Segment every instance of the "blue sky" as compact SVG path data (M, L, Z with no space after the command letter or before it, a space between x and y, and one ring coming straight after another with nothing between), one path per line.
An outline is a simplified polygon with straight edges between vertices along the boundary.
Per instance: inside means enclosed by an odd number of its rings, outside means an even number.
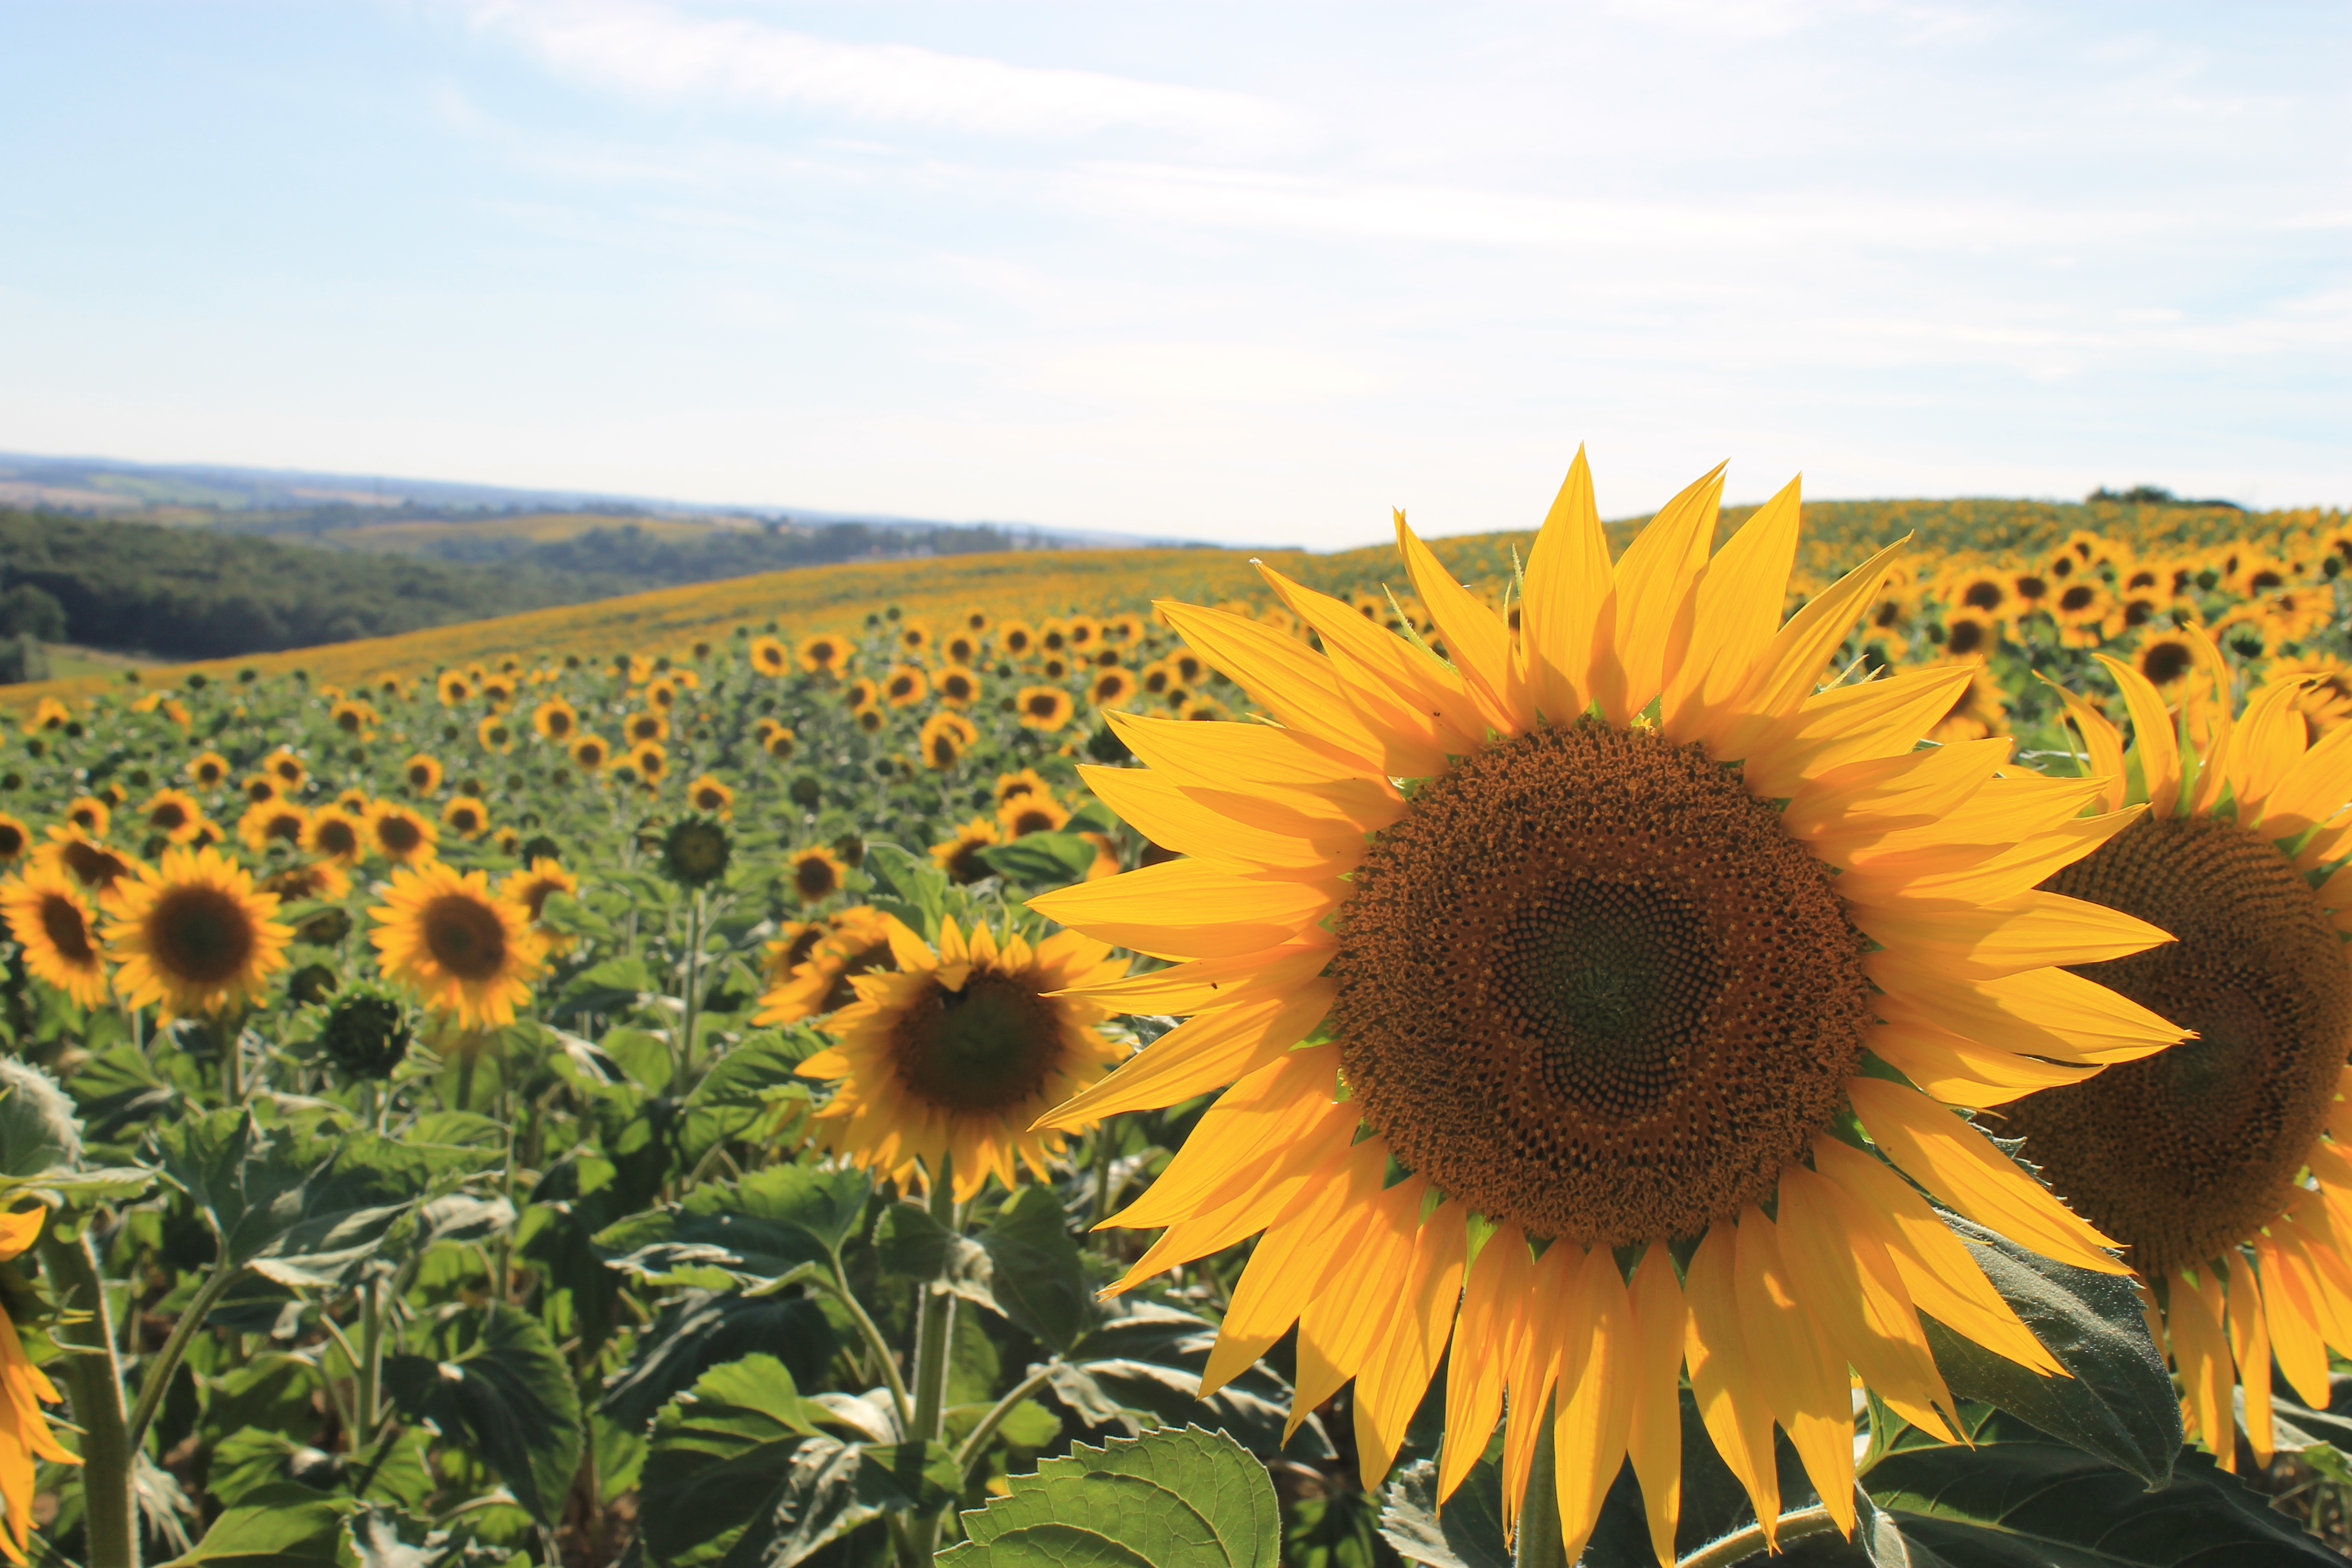
M0 2L0 449L238 463L1331 546L1379 539L1394 504L1434 533L1533 524L1579 441L1589 444L1605 511L1643 511L1725 457L1734 499L1760 499L1800 470L1810 496L2065 495L2141 480L2271 506L2352 501L2352 10L2340 5L1972 5L1654 0L1642 4L761 4L754 0L425 0L265 5Z

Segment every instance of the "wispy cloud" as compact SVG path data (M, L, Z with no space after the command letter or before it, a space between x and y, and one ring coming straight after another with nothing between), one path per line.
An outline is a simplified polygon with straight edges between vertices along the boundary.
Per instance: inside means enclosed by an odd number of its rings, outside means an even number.
M875 124L922 126L1009 137L1054 137L1123 129L1153 131L1213 143L1257 143L1287 137L1297 129L1292 111L1242 93L1146 81L1110 73L1037 68L902 45L849 42L807 35L740 16L708 15L634 0L469 0L466 12L478 30L514 41L558 74L591 85L656 99L711 98L834 114Z

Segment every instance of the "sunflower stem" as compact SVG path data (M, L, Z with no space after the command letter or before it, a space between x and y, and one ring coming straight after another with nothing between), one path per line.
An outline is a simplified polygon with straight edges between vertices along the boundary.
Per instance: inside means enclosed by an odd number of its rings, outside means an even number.
M163 1346L142 1369L139 1395L129 1418L129 1438L131 1450L136 1453L162 1404L172 1377L194 1337L212 1310L244 1271L243 1266L215 1265L171 1331Z
M926 1283L919 1309L915 1354L914 1428L907 1434L908 1441L925 1444L938 1442L942 1429L945 1388L954 1321L955 1300L943 1275ZM932 1219L948 1232L959 1233L961 1215L954 1200L951 1157L942 1156L932 1181L928 1209ZM940 1521L938 1513L910 1520L900 1549L904 1568L926 1568L932 1557ZM947 1255L942 1256L942 1270L947 1267Z
M1679 1560L1675 1568L1724 1568L1766 1552L1780 1550L1789 1542L1841 1529L1826 1507L1817 1506L1780 1516L1776 1524L1776 1542L1768 1544L1764 1526L1759 1522L1720 1539Z
M913 1425L913 1405L898 1363L897 1353L858 1300L850 1284L837 1249L831 1257L834 1278L830 1283L821 1280L811 1281L829 1290L849 1313L866 1341L871 1356L879 1365L894 1402L895 1411L902 1431L911 1431Z
M694 1058L696 1032L700 998L699 975L706 908L704 889L696 888L689 913L682 1034L674 1075L677 1093L684 1093Z
M89 1568L140 1568L135 1471L138 1439L126 1421L120 1370L97 1257L86 1224L71 1242L58 1238L54 1224L45 1228L39 1250L64 1307L85 1316L58 1322L53 1335L68 1352L62 1367L73 1417L82 1429L83 1485Z
M356 1371L357 1428L352 1437L353 1449L373 1440L380 1422L381 1377L383 1360L383 1307L381 1280L371 1275L362 1289L362 1338Z
M1515 1568L1569 1568L1557 1496L1553 1405L1548 1402L1541 1421L1518 1520Z

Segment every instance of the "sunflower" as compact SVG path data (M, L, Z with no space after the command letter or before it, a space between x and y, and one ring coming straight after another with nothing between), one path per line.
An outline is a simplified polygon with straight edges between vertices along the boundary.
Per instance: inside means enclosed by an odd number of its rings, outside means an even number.
M488 810L486 802L470 795L457 795L446 803L441 813L441 822L460 837L469 839L480 839L488 830L490 826Z
M485 751L500 755L510 753L518 738L515 728L502 713L493 713L482 719L477 725L477 740Z
M797 733L790 728L779 725L765 737L763 747L771 756L780 761L789 760L795 752L797 746Z
M62 703L52 698L44 697L38 701L33 713L25 722L23 727L25 733L31 734L44 731L59 729L71 721L70 710Z
M667 713L673 710L677 701L678 688L674 680L664 677L650 682L646 689L644 698L650 708Z
M2063 647L2084 648L2097 647L2105 639L2105 625L2116 611L2114 597L2101 583L2092 578L2079 577L2056 590L2045 605L2060 631Z
M898 646L908 654L919 655L929 650L933 645L934 637L929 622L919 617L911 617L902 621L897 636Z
M1058 682L1067 679L1071 668L1067 656L1061 654L1048 654L1038 661L1037 673L1046 681Z
M1148 839L1187 857L1031 900L1048 919L1180 965L1085 993L1115 1011L1198 1015L1044 1121L1058 1127L1229 1087L1121 1226L1170 1227L1117 1289L1260 1233L1202 1381L1213 1390L1298 1324L1296 1418L1355 1378L1356 1441L1368 1486L1385 1474L1452 1334L1441 1498L1466 1475L1507 1400L1504 1497L1517 1517L1543 1413L1557 1395L1555 1488L1568 1560L1574 1561L1629 1453L1661 1556L1674 1560L1682 1363L1715 1445L1769 1522L1778 1516L1771 1426L1780 1425L1839 1526L1853 1526L1851 1367L1905 1419L1948 1438L1950 1404L1918 1313L2042 1373L2058 1370L1906 1175L1962 1214L2077 1267L2120 1273L2107 1246L1953 1110L2164 1047L2182 1031L2057 965L2119 957L2164 940L2155 927L2034 887L2128 823L2130 813L2077 820L2094 785L2000 776L2008 742L1914 749L1970 674L1950 666L1816 690L1824 665L1880 588L1891 547L1779 621L1800 524L1792 483L1711 557L1721 470L1670 500L1612 565L1580 453L1528 560L1520 637L1396 520L1405 565L1454 664L1262 565L1273 591L1323 639L1320 654L1240 614L1165 604L1162 614L1276 725L1105 717L1147 769L1085 769L1094 792Z
M894 707L909 707L920 701L928 693L929 681L919 667L902 664L890 669L884 679L880 689L882 699Z
M2292 681L2299 691L2292 703L2305 720L2307 739L2315 742L2352 718L2352 667L2331 656L2276 660L2266 672L2270 682Z
M35 864L69 874L79 885L102 898L117 881L137 875L143 866L139 859L93 842L70 825L58 825L48 828L49 842L35 850Z
M1966 683L1952 694L1949 705L1941 714L1930 717L1926 738L1939 744L1979 740L2005 733L2009 723L2006 696L1993 671L1981 658L1945 658L1918 668L1948 670L1965 668L1969 673Z
M798 966L808 959L831 929L828 921L821 918L814 921L783 922L779 928L779 935L766 943L762 949L764 972L771 987L782 984Z
M87 1007L95 1007L106 999L106 977L90 907L71 876L55 868L37 867L0 882L0 914L23 950L26 966L34 975Z
M386 979L416 994L426 1006L451 1014L464 1029L495 1027L513 1023L515 1006L530 999L531 983L544 966L545 945L523 904L492 895L483 870L461 874L442 862L431 862L417 869L396 869L383 905L368 911L377 924L369 933Z
M1101 670L1091 681L1088 688L1089 700L1096 707L1103 709L1117 708L1131 700L1137 693L1138 685L1134 677L1124 668L1109 668Z
M363 739L372 737L380 716L373 705L362 700L346 699L333 702L330 710L330 722L346 736Z
M1048 792L1041 790L1003 801L998 807L998 821L1009 839L1023 837L1034 833L1057 831L1069 820L1070 813Z
M998 774L993 792L996 805L1001 808L1008 803L1023 796L1033 795L1051 795L1051 787L1045 779L1033 769L1024 768L1015 772Z
M402 766L402 776L410 789L419 795L428 795L438 790L444 778L444 769L440 762L429 754L419 753L410 757Z
M861 677L847 683L842 689L842 700L845 707L853 711L873 706L879 699L879 688L874 680Z
M1947 574L1941 584L1944 595L1955 608L1973 610L1989 618L1997 619L2009 613L2011 592L2008 577L1999 571L1988 568L1975 568Z
M65 818L92 838L105 837L110 821L110 809L107 802L93 795L84 795L72 800L64 812Z
M853 716L856 727L863 732L868 734L877 733L887 726L887 716L878 706L865 706L856 710Z
M834 1082L833 1095L814 1119L818 1142L856 1164L877 1169L906 1188L920 1168L929 1181L951 1168L954 1197L969 1201L993 1174L1009 1188L1017 1178L1016 1157L1040 1182L1048 1179L1045 1161L1063 1150L1062 1132L1034 1126L1042 1114L1096 1082L1125 1053L1097 1026L1111 1011L1071 988L1108 984L1126 972L1126 961L1108 957L1109 944L1066 930L1034 945L1017 933L1000 939L981 924L966 935L951 917L942 921L938 951L893 918L887 923L898 973L865 974L851 983L858 999L834 1016L826 1027L836 1042L799 1065L801 1076Z
M628 754L627 761L647 785L656 785L667 772L667 754L666 749L656 742L647 741L636 744Z
M850 651L848 644L843 639L830 634L815 634L803 638L798 647L797 658L802 668L809 674L835 674L847 664Z
M2050 1088L2005 1107L2005 1124L2054 1189L2103 1230L2126 1244L2160 1345L2167 1336L2185 1389L2187 1423L2225 1468L2235 1468L2231 1382L2242 1384L2245 1427L2259 1463L2271 1459L2271 1362L2305 1401L2325 1408L2330 1396L2326 1345L2352 1352L2352 1071L2345 1064L2352 1028L2352 877L2340 869L2352 845L2352 741L2344 731L2313 745L2296 702L2305 678L2264 685L2234 717L2226 700L2231 675L2210 639L2189 633L2198 660L2185 721L2131 664L2104 658L2133 722L2133 751L2126 753L2118 729L2073 693L2062 693L2107 809L2146 802L2145 816L2049 881L2050 889L2158 922L2176 933L2176 943L2087 967L2087 975L2195 1032L2195 1038L2083 1083Z
M231 768L226 758L216 752L207 751L198 754L186 764L185 773L190 781L200 788L212 789L219 787L227 778Z
M450 671L442 673L436 683L437 695L445 707L457 707L473 696L473 683L461 672Z
M242 792L249 804L261 804L284 797L285 792L278 780L268 773L251 774L243 782Z
M1049 654L1066 652L1069 646L1069 629L1066 622L1055 618L1045 621L1039 628L1036 642L1037 649Z
M13 866L32 850L33 836L28 826L12 815L0 812L0 867Z
M787 861L786 879L802 904L815 904L841 891L845 884L847 868L832 849L821 846L801 849Z
M548 899L555 894L577 895L580 881L551 856L532 858L527 869L515 871L502 880L498 889L499 900L522 907L533 928L552 953L567 952L575 940L571 935L550 931L540 923Z
M922 726L919 742L924 763L934 770L942 770L954 766L967 751L978 742L980 733L972 722L958 712L943 710L931 715Z
M2163 626L2149 628L2132 650L2129 659L2137 674L2173 701L2191 674L2199 668L2203 641L2194 630Z
M1948 613L1945 619L1944 648L1947 656L1953 658L1982 658L1989 656L2000 642L2000 623L1974 610L1955 609Z
M670 725L667 717L659 712L646 710L632 715L623 723L624 739L632 745L667 741L670 733Z
M62 1396L28 1357L5 1309L0 1307L0 1510L5 1510L5 1534L0 1534L0 1554L19 1564L26 1563L36 1498L36 1458L44 1458L72 1466L83 1461L58 1442L40 1406L59 1402ZM21 1256L36 1240L48 1210L37 1205L19 1212L0 1215L0 1263Z
M982 857L982 850L1004 840L994 824L985 817L975 817L960 827L950 840L929 846L929 853L936 865L956 883L968 885L997 874Z
M274 894L285 904L317 900L337 901L349 895L350 879L344 868L331 860L315 860L290 865L268 875L257 885L262 891ZM296 931L304 940L317 942L317 938L307 923Z
M730 787L712 774L705 773L693 780L687 787L686 794L690 809L726 819L731 818L734 793Z
M532 714L532 728L538 735L561 746L569 742L579 730L577 712L565 699L559 696L538 704Z
M583 772L593 774L602 769L610 760L610 747L602 738L593 734L583 734L572 744L569 754L572 763Z
M761 1009L753 1021L760 1025L782 1025L834 1011L856 1000L853 984L857 975L896 968L887 918L869 906L853 906L813 925L816 936L761 998ZM772 966L782 962L799 942L786 942L782 952L771 949Z
M967 708L978 700L982 694L982 684L978 676L962 662L959 661L942 668L935 683L935 689L942 701L958 709Z
M390 800L379 800L372 805L362 826L362 838L373 851L398 866L413 866L436 858L438 830L422 815Z
M1002 623L998 632L998 647L1007 658L1019 658L1034 652L1037 645L1037 634L1026 622L1017 619L1009 619Z
M1017 708L1023 726L1047 732L1060 730L1069 722L1075 708L1067 692L1055 687L1035 686L1023 689L1017 700Z
M953 633L943 638L940 646L942 657L950 666L970 666L977 660L981 654L982 646L977 635L970 633Z
M309 778L307 766L288 748L281 746L264 760L263 771L277 780L283 790L289 792L299 789Z
M239 817L237 827L238 837L256 856L264 853L274 840L299 846L310 821L310 813L299 805L282 800L251 805Z
M194 797L180 790L166 788L159 791L139 809L145 827L173 844L184 846L199 836L205 819L204 813Z
M1098 623L1089 616L1078 615L1070 617L1065 624L1069 647L1075 650L1084 651L1096 646L1100 629Z
M106 952L118 964L115 987L133 1009L157 1004L162 1021L195 1014L215 1014L242 1002L259 1002L266 995L268 976L286 966L284 948L295 933L274 919L280 902L276 895L257 890L249 872L213 849L173 848L164 854L160 868L141 868L136 876L119 880L107 901Z

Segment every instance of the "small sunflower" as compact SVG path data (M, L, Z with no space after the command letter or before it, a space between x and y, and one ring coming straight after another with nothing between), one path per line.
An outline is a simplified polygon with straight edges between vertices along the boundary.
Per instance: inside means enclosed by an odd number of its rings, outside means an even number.
M797 735L792 729L779 725L767 734L762 743L769 755L780 761L788 761L797 750Z
M814 1118L819 1142L853 1163L879 1170L904 1187L951 1167L954 1196L961 1202L978 1194L992 1173L1009 1188L1024 1163L1038 1181L1048 1180L1045 1161L1063 1150L1062 1131L1034 1129L1045 1112L1097 1081L1126 1053L1097 1026L1110 1011L1071 988L1112 983L1127 970L1107 943L1064 931L1034 945L1017 933L999 939L983 925L965 934L951 918L942 922L938 951L893 919L887 934L898 972L861 975L851 983L858 999L832 1016L826 1027L837 1043L800 1064L801 1076L833 1082L833 1095Z
M970 633L959 632L950 634L943 638L940 646L942 658L950 666L969 666L974 663L981 655L982 645L978 637Z
M388 799L373 803L362 826L362 837L373 851L398 866L412 866L434 859L437 852L437 829L420 814Z
M26 964L34 975L87 1007L95 1007L106 999L106 975L91 909L71 876L54 868L37 867L0 882L0 916L24 951Z
M338 804L336 807L325 808L311 814L302 831L299 846L307 852L342 868L355 867L365 855L367 843L364 834L364 813L357 818Z
M577 712L566 700L559 696L540 703L532 712L532 727L540 736L561 746L569 743L578 732L579 725Z
M1927 726L1927 738L1940 743L1971 741L2005 733L2009 725L2006 695L1990 668L1980 658L1948 658L1919 668L1928 668L1963 667L1969 671L1967 684L1955 693L1949 708Z
M850 648L845 640L831 634L815 634L803 639L798 647L798 662L803 669L811 674L837 674L848 662Z
M678 688L675 681L665 677L647 683L643 698L651 709L667 714L674 709L677 701Z
M853 715L854 721L861 732L871 735L879 732L887 726L887 715L879 706L867 706L856 709Z
M277 778L266 772L248 775L241 786L242 793L249 804L259 804L284 797L286 792Z
M754 1022L761 1026L788 1024L836 1010L856 1000L852 983L860 974L894 968L896 961L889 940L889 919L869 906L852 906L802 929L807 943L798 958L791 955L803 942L798 937L769 951L774 984L763 994Z
M418 795L429 795L440 788L444 776L444 768L440 762L430 754L419 753L409 758L402 766L402 776L410 789Z
M13 866L31 852L34 841L30 826L10 814L0 813L0 868Z
M457 707L469 700L474 692L473 682L464 674L456 670L442 673L436 683L436 691L440 701L446 707Z
M1133 700L1139 687L1134 676L1123 668L1111 668L1103 669L1091 679L1088 688L1089 700L1097 708L1118 708Z
M277 895L283 903L318 900L337 901L349 895L351 880L345 868L331 860L314 860L296 863L270 873L257 884L261 890ZM305 941L318 942L318 934L307 923L296 931ZM333 941L341 940L339 932Z
M216 752L207 751L198 754L186 764L185 773L190 781L198 787L210 790L220 787L229 776L230 766L226 758Z
M284 948L295 933L274 919L280 902L275 895L257 890L250 873L214 849L175 848L165 852L159 868L141 868L138 876L118 881L107 903L106 952L117 963L116 989L133 1008L156 1004L162 1019L212 1013L266 997L268 977L286 965Z
M67 820L92 838L101 838L106 836L110 821L110 809L107 802L94 795L85 795L73 799L63 813Z
M668 719L662 713L651 710L643 710L630 716L623 725L624 739L633 746L649 742L660 742L668 740L671 727Z
M2097 647L2105 639L2105 625L2116 612L2116 600L2104 584L2095 579L2079 576L2056 590L2045 606L2060 631L2063 647L2085 648Z
M641 742L629 752L627 761L647 785L656 784L667 771L667 752L658 742Z
M905 652L911 655L920 655L929 651L933 646L934 638L931 627L928 621L919 617L910 617L901 622L897 637L898 647Z
M994 803L1000 808L1008 802L1027 795L1051 795L1052 791L1049 783L1033 768L1024 768L1014 772L1001 773L997 776L993 788Z
M40 1405L59 1403L62 1396L27 1356L14 1324L0 1307L0 1555L20 1564L26 1563L35 1512L37 1458L79 1466L83 1460L58 1441ZM38 1204L18 1212L0 1215L0 1263L15 1259L34 1244L48 1211Z
M925 765L935 770L944 770L954 766L979 740L979 731L970 720L958 712L945 710L933 713L925 722L919 734L919 744Z
M1008 838L1016 839L1034 833L1057 831L1070 819L1070 814L1050 793L1041 790L1004 801L998 808L998 820Z
M2158 626L2148 628L2130 653L2131 665L2140 678L2165 696L2167 701L2176 700L2184 685L2200 666L2203 640L2195 630Z
M576 896L581 883L552 857L532 858L527 869L513 872L501 881L497 893L501 900L521 906L535 930L553 952L568 952L574 939L570 935L549 931L540 923L548 899L556 894Z
M302 787L309 776L308 767L290 749L280 746L263 761L262 771L276 779L283 790L290 793Z
M919 667L902 664L895 667L887 673L880 687L882 699L894 707L903 708L916 705L929 693L929 679Z
M171 844L184 845L197 838L205 819L202 809L194 797L180 790L168 788L159 791L140 808L141 818L147 830L162 837Z
M969 708L981 698L982 689L980 678L961 661L942 668L935 683L935 689L942 701L957 709Z
M503 755L510 752L518 738L514 725L501 713L493 713L485 717L478 723L476 731L478 742L484 750L494 754Z
M471 795L457 795L445 804L440 815L442 823L459 837L469 839L479 839L490 829L489 811L485 801Z
M815 904L840 892L845 885L847 868L832 849L820 846L801 849L787 861L786 880L803 904Z
M761 636L751 638L747 650L747 657L753 670L766 676L780 677L789 673L793 663L791 652L782 642L772 636Z
M2000 642L2000 623L1996 619L1969 609L1955 609L1946 615L1943 647L1946 657L1955 659L1989 658L1999 647Z
M731 818L735 795L731 788L713 774L704 773L689 783L686 788L687 802L691 809L716 816L723 820Z
M48 841L35 851L35 864L58 869L72 877L79 884L101 898L117 881L137 875L142 868L141 860L92 841L69 825L58 825L48 828Z
M1072 649L1083 652L1093 648L1097 644L1100 630L1099 624L1090 616L1079 615L1069 618L1066 625L1069 646Z
M956 883L968 885L997 874L982 857L981 851L1003 840L995 825L985 817L975 817L960 827L950 839L929 847L933 862Z
M363 700L347 699L334 702L330 709L330 722L347 738L371 739L380 716L373 705Z
M1008 619L1002 623L998 632L998 646L1005 657L1013 658L1025 658L1036 649L1037 635L1026 622L1019 619Z
M445 863L432 862L418 869L396 869L383 905L368 911L377 923L370 933L386 979L416 994L427 1007L453 1015L462 1028L499 1027L513 1022L516 1005L530 999L531 984L544 966L545 943L530 927L530 914L521 904L491 895L484 871L461 874Z
M2086 785L2002 774L2009 742L1917 747L1971 673L1950 666L1820 689L1826 664L1878 593L1895 546L1819 591L1781 624L1801 515L1790 484L1715 550L1721 470L1675 496L1613 562L1580 454L1528 557L1518 636L1396 519L1399 552L1452 663L1264 565L1266 584L1322 640L1321 653L1246 616L1170 603L1161 613L1275 721L1197 723L1106 714L1144 768L1084 768L1088 787L1145 838L1183 858L1032 899L1036 913L1181 966L1083 992L1112 1009L1194 1015L1045 1122L1059 1127L1223 1089L1155 1186L1115 1224L1168 1228L1116 1289L1258 1234L1202 1384L1215 1389L1297 1325L1297 1415L1353 1383L1359 1463L1368 1489L1385 1475L1452 1340L1437 1496L1452 1494L1505 1414L1503 1500L1517 1518L1543 1412L1552 1408L1560 1544L1574 1562L1629 1456L1658 1553L1675 1561L1684 1369L1716 1447L1768 1522L1779 1516L1772 1427L1780 1426L1839 1529L1853 1528L1853 1375L1922 1430L1957 1439L1922 1312L1992 1352L2047 1374L2058 1370L1913 1183L1968 1216L2076 1267L2119 1274L2106 1244L1955 1111L2170 1046L2180 1029L2062 967L2124 956L2166 940L2155 926L2035 888L2126 826L2132 813L2080 821Z
M842 689L841 697L844 706L853 710L873 706L879 700L880 689L877 682L870 679L861 677L847 682Z
M730 836L716 819L705 816L689 816L677 821L662 838L661 869L675 881L690 888L703 888L723 877L730 862L733 846Z
M604 767L611 759L610 747L603 738L593 734L583 734L572 744L569 754L572 763L584 773L593 774Z
M1067 692L1055 687L1035 686L1024 689L1017 697L1017 710L1024 727L1047 732L1060 730L1069 722L1074 711L1074 706Z
M237 826L238 838L257 856L265 852L273 841L299 847L310 826L311 814L300 805L281 800L250 805L240 816Z

